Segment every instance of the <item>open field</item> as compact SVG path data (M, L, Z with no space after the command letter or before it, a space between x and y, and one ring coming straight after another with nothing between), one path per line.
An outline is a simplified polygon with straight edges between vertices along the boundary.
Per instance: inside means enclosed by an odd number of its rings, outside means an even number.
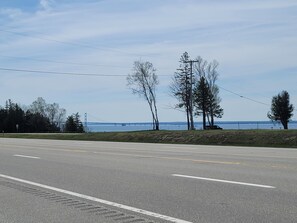
M111 132L89 133L80 134L62 133L23 134L2 134L1 137L14 138L24 138L47 139L72 140L104 141L127 142L139 142L154 143L185 144L208 145L240 146L278 147L297 148L297 130L224 130L220 131L150 131L128 132Z

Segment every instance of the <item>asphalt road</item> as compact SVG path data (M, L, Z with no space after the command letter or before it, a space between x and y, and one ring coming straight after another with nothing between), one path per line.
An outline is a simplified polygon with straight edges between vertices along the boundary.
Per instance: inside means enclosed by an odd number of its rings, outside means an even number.
M297 222L297 150L293 149L199 146L179 145L125 143L67 141L16 139L8 139L0 138L0 223L20 222L25 223L40 222L103 222L130 223L169 222L183 223L192 222L227 222L273 222L277 223L286 222Z

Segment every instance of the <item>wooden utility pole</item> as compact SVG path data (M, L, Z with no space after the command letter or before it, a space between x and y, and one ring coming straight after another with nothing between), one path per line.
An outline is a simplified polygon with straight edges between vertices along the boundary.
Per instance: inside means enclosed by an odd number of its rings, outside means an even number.
M193 111L193 63L198 62L200 61L197 60L187 60L189 61L184 61L184 63L189 63L190 65L190 94L189 98L190 104L190 130L195 130L194 122Z

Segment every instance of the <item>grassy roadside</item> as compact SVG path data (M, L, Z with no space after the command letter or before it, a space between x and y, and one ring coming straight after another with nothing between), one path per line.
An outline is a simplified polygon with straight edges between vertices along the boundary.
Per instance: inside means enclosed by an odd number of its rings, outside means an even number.
M15 138L24 138L47 139L70 140L106 141L125 142L163 143L176 144L216 145L235 146L251 146L270 147L274 147L297 148L297 130L223 130L216 131L150 131L128 132L106 132L96 133L74 134L66 133L50 134L2 134L0 137Z

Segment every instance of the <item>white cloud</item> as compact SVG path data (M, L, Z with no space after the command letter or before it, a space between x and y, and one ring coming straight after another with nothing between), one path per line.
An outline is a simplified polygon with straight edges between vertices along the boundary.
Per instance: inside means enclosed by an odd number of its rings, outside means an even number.
M39 4L41 9L46 11L51 10L54 4L55 4L55 0L40 0Z
M21 9L0 9L0 15L6 14L14 18L13 25L15 31L28 36L0 33L0 55L23 56L23 57L90 64L104 65L106 66L79 66L23 60L0 60L0 67L4 67L69 72L115 74L127 75L131 70L133 61L139 59L152 61L159 74L172 74L178 66L179 56L187 50L193 58L199 55L208 60L217 59L220 64L219 69L224 86L234 87L229 84L235 81L242 82L237 89L229 89L235 91L244 89L245 96L257 97L257 94L264 98L269 98L273 95L262 95L262 91L269 93L288 75L285 69L296 66L297 49L296 1L285 0L253 1L185 1L178 0L152 1L144 7L142 1L127 0L123 1L77 1L55 4L54 0L40 0L38 12L24 15ZM141 105L144 114L128 115L128 108L124 108L125 114L118 116L116 106L135 106L139 101L135 96L131 97L130 92L126 87L125 79L115 78L111 79L105 78L52 76L41 78L34 75L26 75L22 78L14 73L10 73L13 78L6 81L4 88L0 88L1 101L6 100L4 92L11 92L12 96L26 99L26 95L32 95L33 100L38 96L63 99L63 102L73 101L66 105L75 110L82 105L85 112L89 109L104 113L109 121L124 119L128 121L136 116L138 121L146 121L145 105ZM162 77L159 105L161 110L160 114L169 121L181 120L184 115L172 110L161 109L174 102L165 88L170 82L170 77ZM223 100L227 108L225 114L226 119L231 120L233 115L241 109L250 110L243 102L238 109L231 109L238 106L238 101L224 95L228 101ZM265 118L266 112L257 112L255 103L252 112L247 112L248 120ZM282 72L279 76L270 76L269 84L264 84L268 73ZM290 76L290 83L283 87L292 89L297 77ZM18 90L23 85L28 87L25 94ZM119 103L123 96L127 97L126 103ZM13 81L19 82L9 89ZM101 101L95 108L98 97ZM257 82L263 83L263 89ZM33 83L39 83L35 87ZM244 86L247 82L250 86Z
M22 10L15 8L0 8L0 18L2 14L2 16L5 16L11 19L17 19L17 18L22 16L25 14L22 11Z

